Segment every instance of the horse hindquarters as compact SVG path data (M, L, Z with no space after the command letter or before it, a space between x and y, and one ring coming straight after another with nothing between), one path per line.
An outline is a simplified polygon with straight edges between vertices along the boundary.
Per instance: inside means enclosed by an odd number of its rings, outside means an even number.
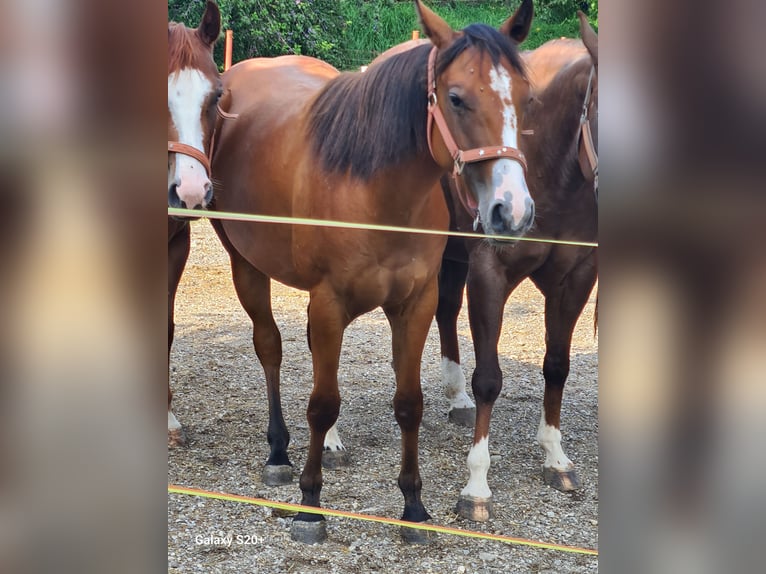
M253 346L264 371L266 380L269 411L269 419L267 437L270 448L269 456L262 472L262 481L268 485L281 485L290 483L293 475L293 469L288 457L287 450L290 438L282 413L280 389L280 371L282 356L282 347L281 336L273 317L270 293L270 279L254 267L236 250L228 239L220 221L211 221L230 257L233 281L238 298L253 323Z
M169 232L168 247L168 356L169 358L174 336L174 308L177 289L190 252L190 227L188 222L168 219ZM182 446L186 444L186 439L182 427L171 410L172 392L170 386L170 379L168 374L167 388L168 396L168 446Z

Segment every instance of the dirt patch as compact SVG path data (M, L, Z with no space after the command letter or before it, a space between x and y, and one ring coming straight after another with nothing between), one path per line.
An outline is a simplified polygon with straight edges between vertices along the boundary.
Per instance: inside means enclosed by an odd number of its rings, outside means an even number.
M484 525L467 522L455 516L454 506L467 478L466 459L473 432L447 422L447 401L440 383L438 334L434 321L423 355L422 380L426 406L419 444L424 503L437 524L596 549L598 537L598 495L597 340L593 334L594 293L574 332L571 367L562 409L563 447L576 465L584 488L575 494L560 493L542 484L542 453L535 440L542 402L543 381L541 368L544 351L543 298L527 280L514 293L505 310L504 326L499 348L504 387L494 409L490 440L492 463L488 480L494 494L496 517ZM168 451L168 481L175 484L290 502L301 501L297 480L289 486L269 487L261 483L260 472L268 452L265 434L268 417L263 373L252 348L250 322L235 296L226 254L205 220L192 223L192 253L177 295L176 338L171 356L171 382L174 393L174 412L187 430L190 446ZM238 503L168 495L168 572L330 572L405 571L417 567L419 572L596 572L597 558L439 534L428 547L411 547L400 541L398 528L345 519L328 518L328 541L321 546L306 546L289 540L290 518L272 510ZM376 311L357 319L346 332L339 375L342 402L339 432L353 459L350 467L325 472L322 504L327 507L399 518L404 504L396 483L400 459L400 437L391 406L394 388L388 324L382 312ZM286 422L291 434L290 456L298 476L307 456L308 430L305 414L311 383L311 362L305 335L308 294L273 283L274 315L283 337L282 395ZM468 320L464 310L458 322L464 372L468 378L474 363ZM232 535L230 546L214 541Z

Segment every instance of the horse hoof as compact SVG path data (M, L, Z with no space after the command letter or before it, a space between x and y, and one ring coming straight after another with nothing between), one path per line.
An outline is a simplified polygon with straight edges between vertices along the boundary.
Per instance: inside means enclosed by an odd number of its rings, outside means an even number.
M351 458L349 454L346 450L330 450L328 449L323 451L322 458L322 467L330 470L349 466Z
M459 426L473 428L475 424L476 412L476 408L454 408L449 411L449 422L450 422Z
M456 506L456 513L463 518L477 522L486 522L494 516L493 506L491 498L480 498L461 495Z
M322 520L309 522L302 520L293 519L291 529L291 539L294 541L309 544L319 544L325 541L327 537L326 521Z
M401 537L405 543L417 545L423 545L430 544L434 538L434 533L427 530L413 528L402 526L400 528L400 533ZM420 524L428 524L432 521L426 521Z
M577 475L576 471L572 469L564 471L557 470L553 468L545 468L544 466L543 471L544 483L560 491L565 492L574 491L580 489L581 484Z
M262 482L268 486L279 486L289 484L292 482L293 474L293 467L290 465L265 465L262 474Z
M187 446L187 439L185 434L182 428L177 428L179 429L168 430L168 447L183 447Z

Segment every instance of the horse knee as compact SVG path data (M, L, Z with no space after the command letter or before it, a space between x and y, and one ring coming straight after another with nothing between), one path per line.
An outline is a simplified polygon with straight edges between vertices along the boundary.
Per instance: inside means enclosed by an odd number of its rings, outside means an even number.
M325 433L329 430L336 421L339 415L340 407L340 395L336 393L324 396L312 395L309 401L307 412L307 418L311 428L314 431Z
M499 368L485 369L477 367L474 372L472 378L472 388L475 400L479 402L494 404L502 388L502 373Z
M543 373L546 383L555 386L562 386L568 376L570 367L569 353L562 354L546 353L543 365Z
M400 427L404 431L416 431L420 424L422 417L422 410L423 400L422 391L416 394L407 396L397 393L394 398L394 409L395 417Z

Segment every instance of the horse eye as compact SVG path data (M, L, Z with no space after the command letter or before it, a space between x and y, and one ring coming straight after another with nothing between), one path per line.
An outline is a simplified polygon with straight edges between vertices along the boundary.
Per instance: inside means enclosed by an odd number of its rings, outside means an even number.
M449 99L452 106L457 109L465 108L463 100L456 94L450 91L449 95Z

